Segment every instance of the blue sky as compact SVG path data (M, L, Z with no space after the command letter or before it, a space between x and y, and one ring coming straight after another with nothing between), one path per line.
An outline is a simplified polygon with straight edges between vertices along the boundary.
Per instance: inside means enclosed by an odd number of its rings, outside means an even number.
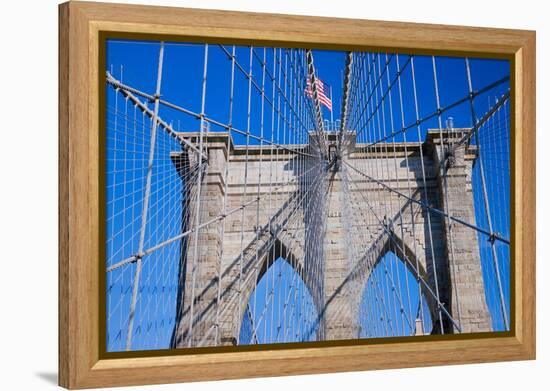
M149 122L109 86L107 90L107 237L107 266L133 255L137 248L146 164L149 149L148 130ZM178 259L179 243L174 243L151 255L142 272L132 350L166 348L175 322L175 298L177 290ZM173 180L177 176L168 153L178 147L172 139L159 138L157 153L146 237L146 248L175 235L181 226L181 181ZM167 43L165 47L161 95L163 99L198 113L201 109L202 78L204 63L204 44ZM492 218L495 231L509 238L509 153L503 146L510 144L509 127L505 133L507 120L503 111L501 120L488 125L480 131L480 141L486 161L487 182L491 210L499 211ZM159 42L109 40L107 44L106 68L114 77L135 88L153 94L155 89ZM123 350L135 263L107 274L108 335L107 348L112 351ZM219 45L209 45L207 89L205 111L208 116L223 123L228 123L231 61ZM467 96L468 88L463 58L436 57L441 107ZM340 119L343 72L345 61L344 52L314 50L314 57L317 76L332 87L333 119ZM436 108L431 57L417 56L414 60L420 114L421 118L434 112ZM509 62L500 60L470 59L473 89L477 90L509 74ZM481 234L479 238L484 276L489 283L486 291L495 329L502 329L489 244ZM243 130L247 129L247 78L236 70L233 121L233 127ZM161 105L160 116L180 131L197 131L200 125L197 119ZM278 262L263 278L272 278L271 273L283 273L281 285L284 289L295 283L307 303L311 298L300 280L291 277L293 272L282 262ZM509 82L503 84L476 98L475 108L478 119L486 112L491 104L509 88ZM473 173L476 219L483 228L487 226L482 198L478 164ZM470 105L466 102L444 114L444 119L453 116L455 127L471 127ZM497 245L506 299L509 303L509 252L506 246ZM404 102L412 102L412 84L406 55L399 55L399 65L404 68L402 80ZM256 91L252 101L250 133L260 136L260 96ZM238 62L248 71L250 48L236 47ZM270 297L264 282L260 282L253 306L263 308L262 298ZM404 104L405 125L413 124L416 119L413 104ZM253 59L252 75L261 84L262 67L257 59ZM422 137L428 128L437 128L437 117L422 124ZM395 76L397 69L397 57L391 57L387 72ZM273 50L267 49L264 56L269 70L273 63ZM268 80L265 84L265 96L270 97L274 89ZM418 140L415 129L406 133L407 141ZM236 144L245 143L244 136L233 133ZM254 54L263 59L264 48L254 48ZM403 267L399 272L404 280L411 277ZM264 127L264 138L271 139L270 127ZM323 107L323 117L330 120L330 112ZM289 340L310 339L310 334ZM267 109L264 122L272 121ZM305 135L295 142L307 142ZM211 131L224 130L212 125ZM280 306L278 299L269 304ZM395 141L402 141L404 136L398 136ZM308 312L308 317L314 319L314 314ZM297 318L288 322L300 322ZM259 143L252 139L251 144Z

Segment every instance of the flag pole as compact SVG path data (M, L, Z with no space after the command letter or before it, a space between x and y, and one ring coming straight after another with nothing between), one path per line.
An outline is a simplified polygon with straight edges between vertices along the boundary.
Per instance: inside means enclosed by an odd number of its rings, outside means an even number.
M332 106L330 111L331 121L331 126L335 125L333 123L333 113ZM331 103L333 103L332 88L332 84L330 87L330 97Z

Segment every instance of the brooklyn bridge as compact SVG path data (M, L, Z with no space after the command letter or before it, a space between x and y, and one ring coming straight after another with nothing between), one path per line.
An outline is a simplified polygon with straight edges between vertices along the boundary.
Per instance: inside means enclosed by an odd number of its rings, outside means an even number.
M113 41L108 45L106 71L106 309L107 351L139 350L300 342L506 331L510 329L510 69L506 61L377 52L327 52L308 49L134 41Z

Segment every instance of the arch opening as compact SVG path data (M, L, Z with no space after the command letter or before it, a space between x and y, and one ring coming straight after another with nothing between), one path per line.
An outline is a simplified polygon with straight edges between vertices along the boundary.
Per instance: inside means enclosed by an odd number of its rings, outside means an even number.
M359 319L359 338L370 338L408 336L431 334L433 328L432 315L429 303L415 275L409 266L393 251L387 250L380 258L368 276L360 298L358 313Z
M270 343L305 342L315 340L319 323L318 318L318 312L311 293L305 282L288 260L279 256L267 268L259 277L256 285L249 297L243 314L239 332L238 344L242 345Z

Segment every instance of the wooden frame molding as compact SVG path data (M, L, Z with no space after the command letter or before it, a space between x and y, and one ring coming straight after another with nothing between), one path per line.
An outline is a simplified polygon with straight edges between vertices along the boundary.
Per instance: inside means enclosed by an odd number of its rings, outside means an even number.
M68 388L81 388L303 374L530 359L535 357L535 32L527 31L313 17L81 2L68 2L59 7L59 384ZM320 346L314 343L305 347L255 350L207 351L203 353L159 355L143 357L102 358L99 349L99 297L100 195L99 92L98 85L100 36L104 31L133 35L154 35L168 39L193 41L247 43L333 49L373 50L378 49L406 52L510 58L512 65L511 81L512 89L512 191L515 201L512 207L512 263L513 291L511 307L515 321L509 334L496 337L489 334L458 338L436 339L416 339L412 342L396 340L340 346Z

